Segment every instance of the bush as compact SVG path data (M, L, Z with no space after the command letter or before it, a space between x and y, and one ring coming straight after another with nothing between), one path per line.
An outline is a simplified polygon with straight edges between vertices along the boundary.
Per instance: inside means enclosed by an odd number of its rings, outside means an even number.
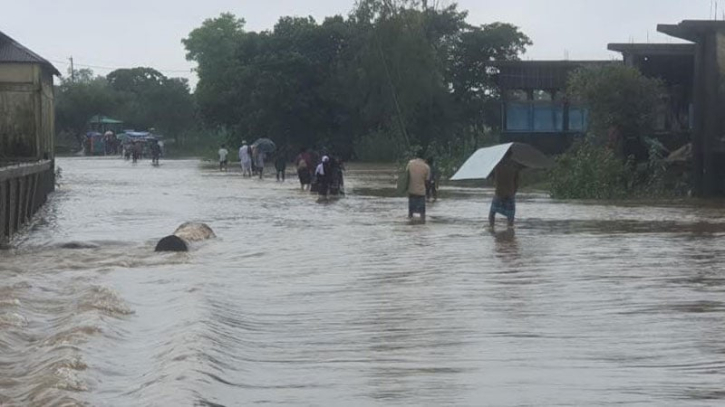
M621 159L609 148L598 146L587 140L577 144L568 152L557 158L555 167L550 173L550 193L553 198L562 199L617 199L626 197L629 193L632 172L630 164Z
M616 148L623 159L632 154L631 145L638 145L642 140L642 135L651 134L658 109L663 104L665 92L663 81L646 77L635 68L619 64L611 64L590 68L583 68L570 75L567 90L568 96L574 101L588 107L590 112L589 130L600 144L608 143L612 148Z
M557 158L555 167L549 174L550 193L553 198L562 199L605 199L674 197L687 194L687 174L671 171L665 160L666 149L656 140L646 139L650 146L648 160L637 164L631 156L627 161L623 160L610 148L593 143L591 138L574 145L571 150Z

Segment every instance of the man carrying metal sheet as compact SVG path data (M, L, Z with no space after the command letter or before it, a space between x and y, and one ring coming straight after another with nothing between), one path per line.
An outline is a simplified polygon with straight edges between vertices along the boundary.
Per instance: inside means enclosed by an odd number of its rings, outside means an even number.
M495 218L496 214L500 214L506 217L508 222L508 226L510 229L514 227L516 208L516 195L519 185L519 177L521 165L512 160L513 151L509 150L502 161L496 167L494 171L495 194L493 198L489 214L489 224L492 230L495 228Z

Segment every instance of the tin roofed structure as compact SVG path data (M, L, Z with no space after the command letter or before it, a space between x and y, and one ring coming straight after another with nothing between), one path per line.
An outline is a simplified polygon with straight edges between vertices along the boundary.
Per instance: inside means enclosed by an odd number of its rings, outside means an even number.
M60 74L52 64L5 34L0 31L0 161L32 161L52 157L54 146L54 110L53 77Z
M48 194L54 190L55 182L55 171L53 158L55 125L53 76L59 75L58 70L49 62L0 31L0 246L24 225L46 201Z

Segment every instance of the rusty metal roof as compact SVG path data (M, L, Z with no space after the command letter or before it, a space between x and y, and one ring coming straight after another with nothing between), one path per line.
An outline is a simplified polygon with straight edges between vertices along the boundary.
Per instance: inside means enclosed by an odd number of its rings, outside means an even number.
M0 63L24 63L39 64L46 68L54 75L60 76L60 72L48 61L16 41L7 35L0 31Z

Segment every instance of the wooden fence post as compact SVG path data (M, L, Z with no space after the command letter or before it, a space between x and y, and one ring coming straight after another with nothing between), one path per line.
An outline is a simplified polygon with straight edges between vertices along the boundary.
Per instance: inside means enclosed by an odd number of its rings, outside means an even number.
M9 216L8 205L9 199L8 182L0 180L0 244L4 244L8 240L9 236L9 228L8 220Z
M18 208L17 195L18 184L17 179L12 179L12 178L8 180L9 188L8 187L9 204L9 231L8 235L11 236L17 231L18 227L18 222L17 224L18 216L17 212Z

